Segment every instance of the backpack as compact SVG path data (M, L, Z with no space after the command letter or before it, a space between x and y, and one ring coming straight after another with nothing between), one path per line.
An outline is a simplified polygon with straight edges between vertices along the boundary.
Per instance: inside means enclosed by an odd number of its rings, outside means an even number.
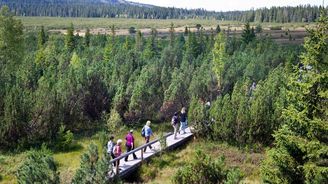
M145 137L145 127L143 127L141 132L141 136L144 137Z
M176 125L178 122L178 117L177 116L173 116L171 122L172 125Z

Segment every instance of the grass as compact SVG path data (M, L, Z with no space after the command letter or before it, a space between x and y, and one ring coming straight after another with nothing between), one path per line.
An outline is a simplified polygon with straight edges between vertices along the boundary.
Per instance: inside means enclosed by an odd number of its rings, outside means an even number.
M195 150L200 149L209 154L214 158L216 158L223 155L225 158L226 166L230 168L231 167L239 167L245 176L243 183L260 183L259 170L259 166L260 162L263 158L264 153L250 153L228 145L223 143L206 142L203 140L195 140L190 143L184 147L174 151L168 152L158 157L153 158L150 162L143 165L139 170L139 174L133 177L140 182L144 182L157 184L166 183L171 183L171 178L177 171L181 167L192 160L195 154Z
M90 144L95 143L98 147L100 155L104 146L101 145L99 138L99 131L90 136L86 136L82 137L78 136L75 137L74 141L77 146L73 149L69 151L65 152L54 152L53 156L58 167L58 171L60 172L60 177L61 183L70 183L76 171L80 165L80 157L87 149ZM0 184L8 184L17 183L16 179L15 174L21 163L23 163L27 153L27 151L20 153L12 153L0 154ZM141 126L132 127L128 127L124 126L118 132L115 136L115 140L119 139L119 138L124 140L126 134L131 128L135 130L134 131L135 142L137 146L144 144L144 140L141 136ZM170 127L170 123L163 123L159 124L151 124L154 132L154 137L153 139L158 138L160 131L168 131ZM125 151L125 147L123 145L123 151Z
M217 20L189 19L184 20L180 19L162 19L158 20L152 19L136 19L114 18L72 18L64 17L66 18L56 17L16 17L21 20L22 20L23 26L29 30L32 30L38 27L43 26L47 29L65 29L69 27L70 23L72 23L76 29L95 28L104 28L109 29L113 25L119 29L127 29L130 27L135 27L136 29L151 28L166 28L170 27L173 22L175 27L190 26L194 27L198 23L204 26L210 26L215 25L215 26L219 23ZM234 23L232 22L224 22L227 23Z
M26 30L39 30L39 26L44 26L46 30L55 29L67 29L72 22L76 29L84 29L88 28L92 29L99 28L110 29L111 25L115 25L116 29L127 29L130 27L134 27L137 29L155 28L158 29L169 28L172 22L175 27L194 27L198 24L200 24L204 27L210 27L215 28L219 24L225 28L229 25L231 30L235 28L242 27L244 23L236 21L220 21L213 19L138 19L116 18L88 18L56 17L16 17L21 20ZM295 29L300 27L304 27L310 24L306 23L261 23L263 28L277 27L281 27L284 29ZM251 23L251 27L256 25L259 23Z

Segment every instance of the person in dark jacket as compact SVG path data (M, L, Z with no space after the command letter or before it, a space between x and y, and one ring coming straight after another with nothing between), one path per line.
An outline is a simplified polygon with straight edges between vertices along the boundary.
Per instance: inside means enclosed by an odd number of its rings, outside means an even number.
M173 118L172 116L171 125L173 126L174 130L174 139L177 139L178 123L179 122L178 117L178 112L175 112Z

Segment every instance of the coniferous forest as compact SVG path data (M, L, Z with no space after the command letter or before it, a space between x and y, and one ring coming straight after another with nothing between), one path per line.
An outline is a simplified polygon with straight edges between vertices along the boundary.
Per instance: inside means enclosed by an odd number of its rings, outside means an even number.
M301 5L294 7L280 7L262 8L243 11L234 11L222 12L208 11L204 9L194 9L192 10L180 8L168 8L142 4L135 4L126 1L108 0L45 0L41 1L37 0L1 0L0 5L7 5L16 16L41 16L64 17L99 17L122 18L153 19L209 19L224 20L248 22L275 22L279 23L300 22L314 22L319 16L321 7L308 5Z
M48 155L49 149L65 150L73 135L88 130L98 130L106 126L103 122L113 122L118 119L128 126L142 124L148 119L159 123L170 121L173 112L187 106L189 122L195 129L195 136L212 141L223 141L235 146L253 149L268 148L267 155L261 166L261 179L267 183L328 183L328 17L322 10L320 16L318 7L296 7L289 10L307 10L306 22L317 20L316 26L311 30L303 45L279 45L266 36L255 35L253 28L246 23L241 37L229 37L219 30L206 35L201 28L195 32L175 33L173 22L168 37L158 37L156 29L152 29L151 34L145 37L139 30L134 36L116 36L114 25L110 35L91 35L88 31L84 37L74 35L74 24L68 26L66 35L47 33L41 26L38 33L23 31L22 23L14 17L9 8L4 6L0 13L0 151L25 150L33 148L42 150L29 153L26 161L17 172L18 182L47 180L47 183L59 183L59 178L53 158ZM86 183L91 177L94 184L109 182L101 176L108 167L105 157L98 157L98 149L91 145L88 152L82 158L81 167L74 176L73 183ZM243 15L252 12L257 20L257 12L264 16L263 11L271 12L275 9L263 9L234 14L229 20L244 20ZM287 22L298 21L305 17L294 15L298 18L289 17L272 19L262 17L261 21ZM94 175L88 175L89 155L97 155L98 161L94 162ZM176 183L205 182L201 179L187 181L182 172L174 177ZM74 15L69 15L54 8L55 16L88 16L88 8ZM212 181L226 181L229 174L215 177ZM47 176L35 174L46 170ZM221 162L216 162L210 168L216 168ZM180 18L180 14L173 14L171 18ZM35 11L43 12L30 7L31 15ZM145 14L148 10L144 8L141 14ZM166 14L155 18L166 18ZM14 9L16 14L20 14L18 9ZM200 153L199 158L207 158ZM286 10L277 8L277 12Z

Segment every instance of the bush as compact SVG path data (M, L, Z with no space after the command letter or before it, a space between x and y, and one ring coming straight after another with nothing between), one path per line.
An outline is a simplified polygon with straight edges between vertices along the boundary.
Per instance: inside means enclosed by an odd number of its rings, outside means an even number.
M260 25L262 24L257 24L255 28L255 32L257 33L261 33L263 30L262 26Z
M274 26L270 27L270 30L282 30L282 27L280 26Z
M199 150L197 150L195 159L190 163L179 169L172 179L173 183L185 184L194 183L201 183L212 184L221 183L225 181L229 183L237 183L241 180L242 176L239 169L234 169L230 171L225 169L224 158L225 157L221 157L215 160Z
M107 126L109 133L113 134L114 133L122 126L123 122L121 118L119 113L114 109L112 109L106 123L107 125Z
M62 151L67 151L71 147L74 137L73 133L69 130L65 131L65 125L61 125L57 134L56 149Z
M59 173L57 172L57 168L54 160L49 150L48 150L44 147L42 147L42 149L38 151L33 150L29 152L25 161L24 162L19 168L17 172L17 177L18 183L38 183L55 184L59 183Z
M136 32L136 31L135 27L131 27L128 29L130 35L131 34L135 34Z
M109 163L110 159L108 154L106 153L106 149L103 150L103 154L100 158L98 152L98 147L93 143L91 144L90 144L86 153L82 154L81 158L80 167L76 172L73 179L71 183L75 184L80 183L92 183L103 184L111 182L116 183L118 182L116 177L112 178L108 178L108 172L112 169L110 164Z

